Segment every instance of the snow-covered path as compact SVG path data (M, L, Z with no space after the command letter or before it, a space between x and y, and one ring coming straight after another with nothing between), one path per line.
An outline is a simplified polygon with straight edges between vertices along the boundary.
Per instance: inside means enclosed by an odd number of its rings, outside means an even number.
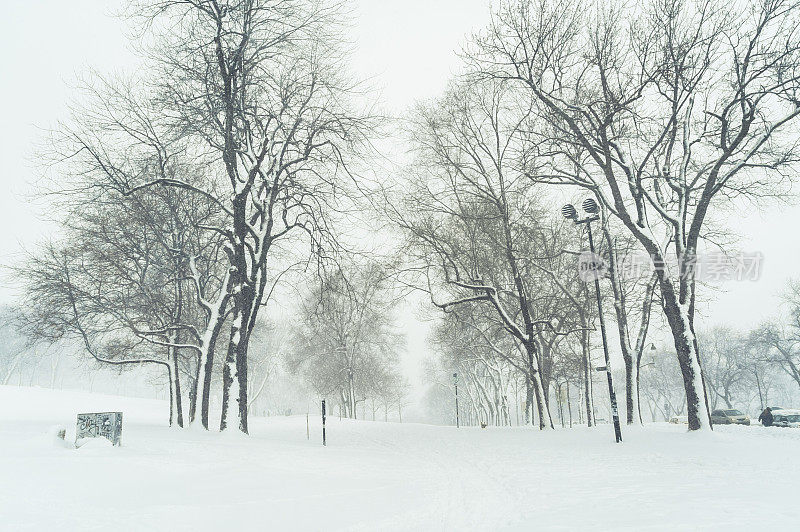
M726 426L709 435L686 434L684 427L662 424L624 430L625 444L617 446L609 426L541 432L529 429L472 429L329 419L329 447L320 446L320 423L314 415L308 442L305 416L251 419L251 438L168 428L164 420L167 409L161 402L39 389L0 387L0 528L11 530L174 529L183 530L390 530L675 529L797 529L800 518L800 461L800 430ZM72 450L55 444L46 430L55 423L67 425L67 440L73 438L76 412L118 410L125 412L122 448L92 445Z

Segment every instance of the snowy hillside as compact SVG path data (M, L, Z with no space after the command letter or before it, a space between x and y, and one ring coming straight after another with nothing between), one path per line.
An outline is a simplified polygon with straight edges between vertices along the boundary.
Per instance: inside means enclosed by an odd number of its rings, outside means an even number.
M0 387L0 528L10 530L176 529L181 530L242 529L257 530L439 530L624 529L692 527L722 529L796 529L800 514L796 496L800 487L800 430L753 427L725 427L710 435L687 434L682 427L663 424L624 432L625 444L614 445L610 426L541 432L530 429L460 429L422 425L330 420L328 448L320 446L320 421L313 414L310 441L306 439L306 416L251 418L251 438L168 428L165 422L166 405L153 401L31 388ZM47 431L54 424L67 425L67 442L74 438L76 412L115 410L124 411L124 446L88 445L76 450L59 444Z

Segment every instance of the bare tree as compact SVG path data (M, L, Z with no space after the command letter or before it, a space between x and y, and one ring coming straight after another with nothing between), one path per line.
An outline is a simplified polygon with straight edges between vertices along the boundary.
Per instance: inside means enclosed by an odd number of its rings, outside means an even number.
M702 332L698 334L699 341L703 347L702 355L704 376L705 382L712 395L711 400L711 408L716 410L718 400L722 398L727 408L734 408L732 403L737 395L742 396L742 387L745 381L744 361L747 355L747 350L744 339L731 329L726 327L716 327L706 332Z
M291 331L283 324L279 324L272 320L262 319L254 330L251 349L249 350L248 393L248 410L262 397L267 386L277 373L289 348L290 337Z
M607 246L608 270L613 299L620 346L625 366L626 388L626 419L628 424L642 423L640 403L639 375L651 320L651 314L658 278L654 271L648 276L630 275L623 271L625 260L635 260L638 246L619 246L618 239L613 238L607 223L603 227L604 240ZM632 335L630 322L634 320L639 323Z
M205 274L200 282L208 285L216 274L214 257L219 239L205 240L196 227L214 218L216 211L208 202L177 189L163 189L154 193L141 193L125 197L95 197L91 202L85 193L72 192L64 202L67 208L63 238L48 245L16 270L25 285L25 297L20 324L30 339L54 342L67 338L78 339L90 355L100 363L132 368L145 363L163 366L167 371L171 402L171 423L184 426L180 372L192 375L199 349L201 320L192 295L186 257L190 257L195 271L200 263L205 264Z
M0 309L0 385L7 385L15 374L24 366L31 362L26 359L32 356L31 347L25 336L21 334L18 326L20 317L18 309L3 305Z
M750 339L753 344L767 349L767 358L781 369L800 387L800 283L790 280L782 297L785 310L785 321L765 322L751 333Z
M646 405L649 410L652 421L668 421L672 415L683 415L686 411L685 392L682 385L682 379L679 365L666 349L657 349L652 360L642 366L640 375L641 389Z
M774 362L772 355L772 350L770 346L759 341L759 329L750 332L746 340L747 355L742 362L741 367L745 374L751 390L755 387L760 411L764 410L769 404L770 393L778 383L777 374L780 370L779 365Z
M396 369L399 353L404 344L403 338L396 330L391 280L381 265L353 263L323 274L320 285L306 295L301 311L300 325L295 332L294 352L289 355L289 367L302 373L311 387L323 397L334 395L339 401L347 417L357 418L357 404L367 398L377 399L386 393L390 387L397 388L400 382Z

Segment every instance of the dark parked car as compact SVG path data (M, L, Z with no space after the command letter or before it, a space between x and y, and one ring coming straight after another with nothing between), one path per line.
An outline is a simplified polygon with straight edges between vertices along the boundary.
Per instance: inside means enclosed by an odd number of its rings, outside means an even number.
M795 428L800 427L800 411L796 410L779 409L779 411L774 414L773 426L782 427L791 427Z
M749 417L738 410L732 409L726 410L714 410L711 414L711 420L712 424L735 424L750 425L750 421Z

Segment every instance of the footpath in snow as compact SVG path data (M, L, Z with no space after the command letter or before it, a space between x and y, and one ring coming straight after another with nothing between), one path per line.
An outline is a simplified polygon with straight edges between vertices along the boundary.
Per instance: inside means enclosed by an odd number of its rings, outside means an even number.
M542 432L531 428L480 429L329 419L327 448L320 446L320 420L312 414L311 441L306 439L306 416L252 418L250 438L168 428L165 404L155 401L32 388L0 387L0 530L576 530L706 529L723 530L797 530L800 525L800 429L722 427L710 434L687 434L683 426L659 424L624 429L625 444L614 445L611 426ZM76 413L113 410L124 412L123 446L87 445L77 449L62 445L47 430L56 423L67 426L67 441L74 440Z

